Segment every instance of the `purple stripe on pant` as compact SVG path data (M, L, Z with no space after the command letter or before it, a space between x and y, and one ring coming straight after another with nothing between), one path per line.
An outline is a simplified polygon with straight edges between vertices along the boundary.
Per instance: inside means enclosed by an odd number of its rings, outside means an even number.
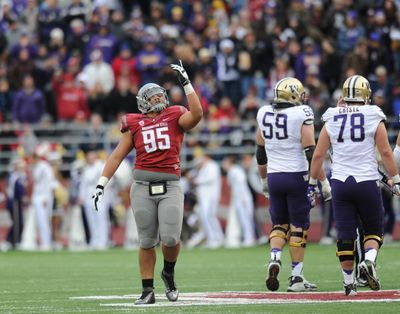
M383 218L384 212L380 188L375 180L370 181L356 182L353 176L349 176L344 183L333 178L331 182L332 192L332 202L335 222L337 231L337 238L341 240L346 240L357 239L356 230L360 218L365 234L370 234L379 236L383 236L383 231L384 223Z
M297 227L300 227L306 230L309 228L310 223L310 219L309 215L311 206L306 195L307 194L308 178L308 172L298 172L296 173L272 173L268 174L268 179L270 198L269 197L270 207L269 209L273 226L274 225L281 224L291 224Z

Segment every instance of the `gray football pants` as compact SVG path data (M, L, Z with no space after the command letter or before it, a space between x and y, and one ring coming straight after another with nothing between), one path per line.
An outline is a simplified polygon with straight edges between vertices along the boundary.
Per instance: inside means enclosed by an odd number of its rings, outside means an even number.
M157 245L159 238L164 245L168 247L172 247L179 243L181 234L183 218L183 210L184 196L179 181L167 181L167 191L164 195L150 196L148 183L139 183L134 180L130 191L131 205L134 215L138 231L139 240L139 244L141 248L149 249Z

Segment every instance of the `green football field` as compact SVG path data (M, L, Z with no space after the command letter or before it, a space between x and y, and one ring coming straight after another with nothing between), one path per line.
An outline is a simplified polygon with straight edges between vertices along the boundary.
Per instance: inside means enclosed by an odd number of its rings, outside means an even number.
M155 281L157 300L155 306L139 307L132 305L140 290L139 270L137 264L137 251L129 251L117 249L101 252L14 252L0 253L0 313L122 313L126 312L145 313L340 313L400 313L400 247L399 243L383 246L378 259L378 274L381 280L383 290L399 290L391 293L391 300L384 297L373 300L375 293L365 293L362 301L359 296L344 299L342 293L303 293L300 300L293 299L291 294L285 292L290 271L288 253L286 248L283 257L283 266L280 276L281 286L278 293L267 293L265 286L266 263L270 256L266 246L242 249L220 249L216 250L200 249L188 250L183 248L176 270L176 281L181 294L181 300L173 304L167 301L163 293L164 289L159 275L162 265L162 257L157 261ZM307 247L305 266L305 274L308 280L317 284L320 292L342 291L342 277L333 245L327 246L312 244ZM214 298L225 291L248 292L250 299L239 305L242 299L233 293L224 295L225 299ZM312 299L312 295L322 295L329 298L330 302ZM260 301L260 296L273 301ZM358 291L370 291L366 287Z

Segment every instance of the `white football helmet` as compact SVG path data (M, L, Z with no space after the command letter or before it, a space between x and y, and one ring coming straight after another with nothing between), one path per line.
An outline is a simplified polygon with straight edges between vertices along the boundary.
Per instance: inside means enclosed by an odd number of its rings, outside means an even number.
M151 112L159 112L166 108L169 104L169 100L165 89L157 84L153 83L148 83L141 87L136 97L138 104L138 109L144 114ZM150 104L149 99L153 96L159 94L163 94L165 101L160 103L154 104L155 105Z

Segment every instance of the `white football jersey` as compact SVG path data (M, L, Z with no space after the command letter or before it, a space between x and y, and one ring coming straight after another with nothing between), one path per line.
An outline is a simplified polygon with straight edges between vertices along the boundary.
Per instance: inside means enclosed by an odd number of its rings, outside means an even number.
M288 172L297 172L308 171L309 166L304 153L301 141L301 129L304 124L313 124L314 116L312 109L308 105L303 105L280 109L276 109L271 105L267 105L260 108L257 114L257 119L258 125L265 142L265 148L268 160L267 169L267 173Z
M361 106L351 106L330 108L323 114L322 119L325 123L325 127L329 136L333 152L332 157L332 178L339 180L343 182L350 176L353 176L357 182L379 179L377 167L375 148L375 136L376 130L380 122L386 120L386 117L380 108L374 105L365 105Z

